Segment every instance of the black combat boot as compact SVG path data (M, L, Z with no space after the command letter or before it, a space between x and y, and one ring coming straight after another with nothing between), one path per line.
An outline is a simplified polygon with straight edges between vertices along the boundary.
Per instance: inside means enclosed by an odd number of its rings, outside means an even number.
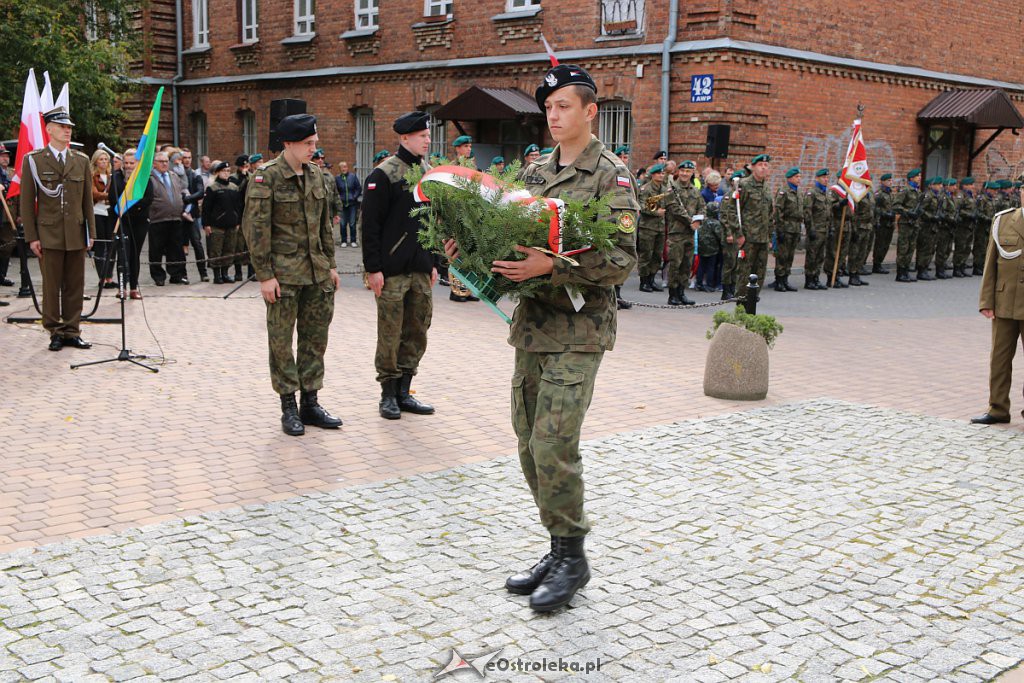
M235 278L229 273L229 268L224 266L221 270L221 274L222 280L224 284L231 284L235 282Z
M964 274L963 266L954 266L952 274L953 278L962 278L966 277L965 272Z
M224 284L222 269L218 267L213 268L214 274L213 284Z
M678 289L678 296L681 302L685 306L691 306L696 304L695 301L688 298L685 293L686 286L680 286Z
M832 285L833 288L848 288L849 286L848 284L844 283L840 276L839 277L838 273Z
M299 416L294 394L280 394L282 413L281 422L284 433L293 436L303 435L305 430L302 422Z
M890 274L889 270L884 268L884 266L880 264L875 264L872 269L872 273L877 274Z
M983 274L983 267L981 266L974 266L972 270L972 275L975 276L982 276ZM19 296L20 298L20 294L19 292Z
M813 277L805 274L805 290L814 290L818 288L813 284Z
M632 303L623 299L621 293L621 285L616 285L615 288L617 305L617 309L622 310L628 310L632 308Z
M727 285L723 285L722 293L720 300L722 301L726 301L730 300L733 296L732 287Z
M400 410L406 412L423 415L429 415L434 414L435 410L432 406L421 402L411 395L410 389L412 378L412 374L404 374L399 382L399 387L397 395L397 402Z
M589 583L591 574L584 552L584 537L552 537L553 553L557 559L542 580L539 586L531 593L529 603L532 610L539 612L549 612L568 604L579 590Z
M669 295L667 303L672 306L679 306L683 304L683 303L680 297L680 288L676 287L669 287Z
M925 268L926 269L918 269L917 275L917 279L921 281L932 281L936 279L935 277L930 274L929 269Z
M534 566L529 569L511 576L505 582L506 590L511 593L521 595L530 595L538 586L558 559L556 553L556 542L554 537L551 538L551 550L541 558Z
M379 412L382 418L393 420L401 419L401 412L397 400L397 394L400 380L392 379L381 383L382 390L379 405Z
M784 290L788 292L794 292L799 291L797 287L790 285L788 280L789 276L783 277L783 282Z
M947 273L945 267L936 266L935 278L942 280L948 279L951 277Z
M240 264L234 264L234 282L243 282L242 268Z
M655 291L651 283L653 276L642 276L640 279L639 291L643 292L650 293Z
M664 291L664 286L660 285L655 281L656 275L652 275L648 277L648 283L652 291L655 292L660 293Z
M773 283L773 287L774 291L779 292L786 292L785 284L783 278L777 277Z
M859 274L855 272L854 274L850 276L848 282L849 286L856 286L858 287L867 284L863 282L860 278Z
M304 391L300 392L300 419L303 424L314 426L326 429L338 429L343 423L341 419L333 416L318 403L317 397L318 391L313 391Z

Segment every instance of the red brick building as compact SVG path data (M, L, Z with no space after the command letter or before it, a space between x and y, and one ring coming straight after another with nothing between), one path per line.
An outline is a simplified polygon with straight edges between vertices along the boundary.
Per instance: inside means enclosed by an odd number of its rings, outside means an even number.
M579 63L591 72L600 87L599 135L608 145L631 144L634 167L646 165L656 150L667 147L671 158L704 162L709 125L730 126L728 154L715 165L741 164L762 151L773 155L777 175L790 165L839 167L858 102L864 106L864 132L873 169L898 173L925 164L927 174L1015 177L1024 171L1024 146L1016 130L1024 125L1018 110L1024 98L1024 52L1020 48L1022 13L1010 3L988 1L971 4L937 0L925 11L910 3L765 0L252 0L182 0L180 63L168 63L166 45L174 37L174 0L153 0L151 7L155 68L147 71L147 82L173 89L180 143L227 160L242 152L268 151L269 110L272 99L299 98L319 117L321 137L330 161L351 160L365 174L375 151L397 145L389 124L403 111L441 108L462 121L439 123L433 135L439 151L464 129L476 139L476 157L483 166L494 154L516 157L528 142L546 143L545 124L531 97L548 64L540 38L543 33L562 61ZM960 89L973 91L933 104L924 120L918 115L942 93Z

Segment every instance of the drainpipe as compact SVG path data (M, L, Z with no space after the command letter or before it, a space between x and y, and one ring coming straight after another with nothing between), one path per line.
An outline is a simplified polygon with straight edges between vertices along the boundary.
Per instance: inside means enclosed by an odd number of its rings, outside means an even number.
M183 66L182 53L183 47L182 4L182 0L175 0L176 44L176 74L172 82L172 103L173 139L175 146L179 146L179 115L177 83L183 79Z
M671 49L677 36L679 0L670 0L669 7L669 26L668 33L663 43L662 52L661 99L660 134L660 149L668 151L669 147L670 84L671 70Z

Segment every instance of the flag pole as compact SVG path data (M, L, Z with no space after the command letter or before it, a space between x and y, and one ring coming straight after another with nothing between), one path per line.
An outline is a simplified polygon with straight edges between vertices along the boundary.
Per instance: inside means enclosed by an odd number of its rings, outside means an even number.
M848 202L844 201L843 210L841 218L841 222L838 234L837 244L832 274L830 282L829 281L830 286L835 286L837 273L839 266L839 262L842 245L843 234L848 205Z

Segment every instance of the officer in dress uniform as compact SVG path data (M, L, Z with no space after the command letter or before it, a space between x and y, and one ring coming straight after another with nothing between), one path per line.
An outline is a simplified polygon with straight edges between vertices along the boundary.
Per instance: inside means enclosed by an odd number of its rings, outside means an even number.
M323 387L324 361L330 323L333 317L335 292L339 285L328 195L320 170L312 161L317 145L316 117L308 114L297 114L283 118L276 129L285 148L280 155L252 174L246 190L242 229L266 306L272 388L280 395L282 430L289 435L303 435L305 424L336 430L343 422L318 404L318 391ZM297 327L297 356L293 354L292 339ZM300 407L296 407L295 390L301 391Z
M611 219L618 225L613 248L607 251L590 250L577 256L576 264L518 245L522 260L494 262L494 271L517 282L536 277L549 281L535 296L521 299L514 313L508 342L516 348L515 371L512 378L512 414L523 472L551 540L550 551L533 567L506 580L507 591L530 596L530 608L544 613L566 605L591 577L584 549L584 538L590 528L584 509L580 432L604 352L613 349L616 331L615 285L625 282L636 262L634 239L638 208L635 184L624 165L590 131L597 112L597 86L587 72L576 65L559 65L550 70L535 94L538 104L545 113L557 146L551 154L521 171L521 178L533 196L557 197L564 193L581 200L610 196ZM459 247L451 240L446 245L447 256L454 258Z
M42 315L44 328L50 335L49 351L59 351L65 346L86 349L92 347L79 336L84 292L84 265L87 251L96 235L91 186L90 162L87 156L70 148L73 124L66 109L59 106L45 113L43 118L50 143L45 147L24 156L21 172L20 210L26 242L39 259L43 281Z

